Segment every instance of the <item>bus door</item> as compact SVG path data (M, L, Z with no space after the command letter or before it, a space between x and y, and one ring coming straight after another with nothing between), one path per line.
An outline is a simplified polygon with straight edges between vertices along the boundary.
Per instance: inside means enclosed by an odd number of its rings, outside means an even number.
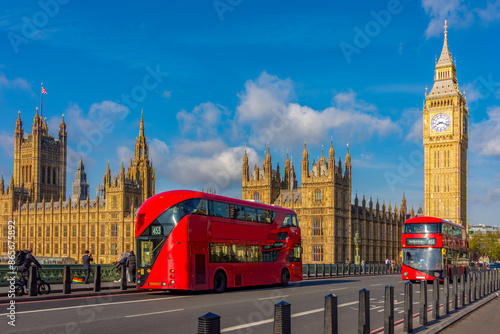
M193 290L205 290L209 289L208 278L207 279L208 267L208 256L207 258L208 250L208 243L194 242L192 248L192 269L191 267Z

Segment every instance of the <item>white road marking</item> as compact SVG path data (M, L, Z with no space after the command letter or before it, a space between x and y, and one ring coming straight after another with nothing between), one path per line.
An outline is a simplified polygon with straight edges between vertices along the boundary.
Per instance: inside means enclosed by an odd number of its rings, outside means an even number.
M347 287L345 287L343 288L332 289L328 291L338 291L348 289Z
M154 299L148 299L117 302L101 303L85 305L82 305L66 307L46 309L27 311L16 312L16 314L23 314L43 312L52 311L69 310L67 309L84 308L98 306L124 304L142 302L160 301L172 299L183 298L187 298L190 296L180 296L178 297L173 297ZM3 313L5 314L0 314L0 316L4 316L10 314L8 313Z
M268 319L250 323L231 327L226 328L221 330L221 333L229 332L245 328L262 325L262 324L271 323L274 321L274 318L270 319ZM322 312L324 311L324 308L318 308L320 309L315 309L308 311L297 313L291 315L292 318L315 313ZM355 302L351 302L338 305L338 307L343 307L353 305L358 303L358 301L353 301Z
M125 316L125 318L137 317L142 316L158 314L168 313L173 312L182 311L185 309L175 309L177 310L172 310L156 312L149 313Z
M373 284L370 286L379 286L383 284L381 284Z
M276 296L272 297L260 298L257 300L265 300L269 299L284 298L290 296L288 295L284 295L280 296Z

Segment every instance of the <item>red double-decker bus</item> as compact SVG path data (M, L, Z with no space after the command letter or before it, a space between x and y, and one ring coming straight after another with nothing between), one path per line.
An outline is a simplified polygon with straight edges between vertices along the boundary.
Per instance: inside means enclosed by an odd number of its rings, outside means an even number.
M166 192L153 196L143 203L137 214L135 233L137 244L138 288L176 290L213 290L219 293L227 288L257 285L278 284L285 286L291 281L302 281L301 238L299 223L295 212L291 210L256 202L235 199L202 192L179 190Z
M469 259L469 251L466 230L462 225L455 224L448 220L430 217L415 217L405 221L403 230L402 241L403 264L402 269L402 278L405 280L417 281L418 280L433 280L435 277L442 281L444 276L449 276L451 279L455 275L467 274Z

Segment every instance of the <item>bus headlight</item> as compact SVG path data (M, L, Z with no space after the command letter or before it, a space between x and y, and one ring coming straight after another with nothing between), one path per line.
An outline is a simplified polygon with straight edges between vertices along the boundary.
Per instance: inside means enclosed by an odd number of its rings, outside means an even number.
M403 272L403 276L407 276L409 274L407 272Z
M440 272L434 272L434 276L438 278L442 275L441 274Z
M172 279L170 283L172 284L175 284L175 281L173 280Z

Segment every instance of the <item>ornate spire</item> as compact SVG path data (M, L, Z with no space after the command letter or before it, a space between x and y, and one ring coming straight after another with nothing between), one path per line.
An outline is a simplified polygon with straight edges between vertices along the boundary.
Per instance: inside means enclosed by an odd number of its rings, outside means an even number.
M246 145L244 151L243 163L248 165L248 158L247 154Z
M435 67L439 67L453 64L453 61L450 53L449 50L447 39L447 30L448 26L447 25L447 21L445 21L444 30L444 41L442 51L438 61Z
M143 109L141 109L141 115L140 126L139 137L143 137L145 136L144 132L144 128L143 113Z

